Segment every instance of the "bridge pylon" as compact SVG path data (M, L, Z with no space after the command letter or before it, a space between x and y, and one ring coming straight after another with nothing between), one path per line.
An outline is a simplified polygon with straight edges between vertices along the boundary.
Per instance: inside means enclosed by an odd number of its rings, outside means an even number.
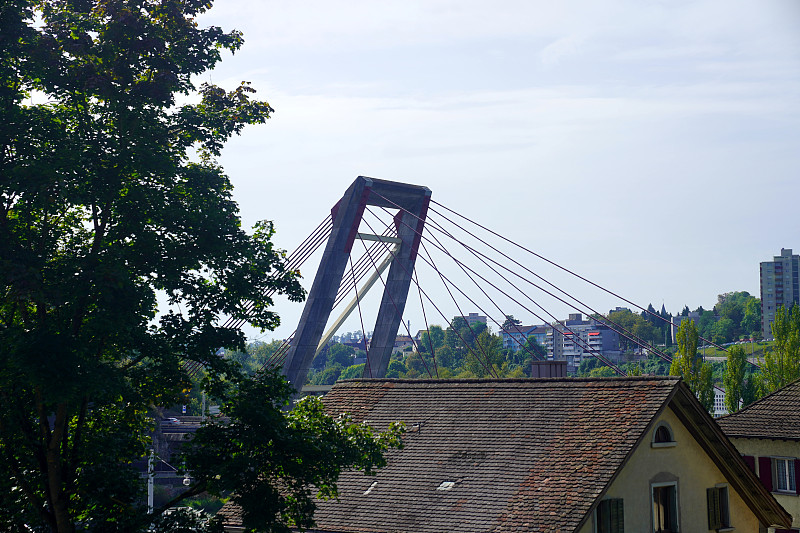
M335 301L366 206L375 206L399 210L393 219L397 237L388 242L395 244L395 250L391 255L391 260L368 354L369 359L364 371L364 377L384 377L387 369L407 299L421 235L423 230L432 191L426 187L359 176L332 209L333 227L282 370L287 379L298 391L303 387L310 366L316 354Z

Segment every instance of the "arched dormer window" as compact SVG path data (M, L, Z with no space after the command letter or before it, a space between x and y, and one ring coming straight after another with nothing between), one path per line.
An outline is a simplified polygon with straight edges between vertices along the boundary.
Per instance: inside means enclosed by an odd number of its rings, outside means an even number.
M660 422L653 431L653 436L651 444L652 447L671 447L676 445L673 432L670 426L665 422Z

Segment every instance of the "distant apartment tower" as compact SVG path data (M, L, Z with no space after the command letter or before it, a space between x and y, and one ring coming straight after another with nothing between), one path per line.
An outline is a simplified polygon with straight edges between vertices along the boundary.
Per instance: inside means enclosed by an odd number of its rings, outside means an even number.
M478 323L487 323L488 326L487 316L480 315L477 313L470 313L466 316L461 317L466 321L469 326L472 326Z
M781 306L789 308L794 304L800 305L800 255L792 254L792 249L781 248L781 256L775 256L773 261L760 262L760 285L762 313L762 335L765 340L772 340L771 324L774 320L776 309Z

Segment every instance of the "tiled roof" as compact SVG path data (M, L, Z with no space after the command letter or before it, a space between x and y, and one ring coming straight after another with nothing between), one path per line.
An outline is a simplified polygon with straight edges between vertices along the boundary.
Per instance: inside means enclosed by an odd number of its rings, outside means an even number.
M468 532L575 531L635 446L647 427L668 401L679 382L674 378L632 378L578 379L409 381L403 380L364 380L339 382L324 399L331 414L345 411L381 430L394 420L406 421L405 449L389 453L389 464L373 477L346 471L339 480L340 499L320 503L315 517L319 531L376 532L405 531L424 532L457 531Z
M730 438L738 437L792 440L800 440L800 379L782 388L737 412L717 419L717 423Z

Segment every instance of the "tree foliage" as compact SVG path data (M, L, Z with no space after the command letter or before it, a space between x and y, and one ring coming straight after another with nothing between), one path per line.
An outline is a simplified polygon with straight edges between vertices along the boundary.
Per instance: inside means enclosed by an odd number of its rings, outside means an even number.
M230 181L216 161L225 142L246 125L265 122L272 111L268 103L251 99L254 92L245 82L229 91L206 83L196 89L192 78L214 67L224 50L235 51L243 44L240 32L200 27L195 20L212 5L207 1L85 0L11 0L0 4L0 275L3 285L0 309L0 529L6 531L54 530L131 531L147 527L142 509L142 483L130 463L145 455L155 407L177 403L190 382L186 364L205 365L205 386L218 398L228 398L233 423L225 431L256 425L235 399L248 397L269 403L267 382L252 383L233 360L215 356L218 347L244 350L243 333L223 326L220 316L242 319L259 328L273 328L279 323L266 293L283 293L295 301L304 296L295 274L283 267L283 254L272 245L273 225L260 221L250 236L242 229ZM322 418L319 407L309 402L282 424L298 447L341 443L350 452L317 460L347 462L361 445L372 454L372 442L362 430ZM230 488L249 494L243 485L223 487L232 477L211 471L220 463L203 462L202 437L191 460L211 490ZM321 470L320 489L331 495L333 478ZM256 445L244 433L231 449ZM196 103L176 105L178 95L194 95ZM159 294L168 302L169 311L159 316ZM302 484L304 478L281 474L280 479ZM265 483L278 478L261 468ZM240 457L226 468L244 468ZM348 449L343 437L357 444ZM361 457L352 464L369 465ZM300 523L296 512L286 515Z
M644 316L650 316L644 313L642 315L633 313L629 310L625 309L610 312L605 320L617 330L629 332L627 335L632 335L633 338L628 338L624 336L620 336L620 346L622 350L632 350L639 347L637 341L656 344L664 340L664 336L660 329L655 326L652 321Z
M763 360L761 373L763 381L764 393L770 393L800 378L800 308L793 306L790 310L781 306L776 311L774 320L771 326L774 341L772 349L766 353Z
M310 528L313 524L314 499L318 496L326 499L337 496L336 481L343 468L353 468L372 474L385 463L384 452L391 447L399 447L402 425L394 422L384 433L376 433L364 423L356 424L345 413L334 419L326 415L322 403L317 397L309 396L299 401L291 411L284 410L292 392L290 385L277 374L262 371L253 379L243 381L232 389L221 387L217 394L224 397L222 409L230 418L220 418L200 428L187 446L185 460L194 480L191 492L200 493L206 491L216 495L233 489L232 500L243 509L243 526L249 530L287 532L295 528Z
M741 401L743 397L747 396L745 389L748 385L748 374L747 370L748 364L746 354L744 350L741 346L733 346L728 350L726 369L723 380L723 384L725 391L725 406L729 413L733 413L739 410ZM752 386L752 380L749 380L749 386Z
M670 375L682 377L691 390L698 398L701 404L709 411L713 408L714 400L713 377L713 369L709 363L704 363L702 359L697 353L698 340L699 336L697 328L692 320L684 319L678 328L676 335L678 350L673 359L670 368Z

